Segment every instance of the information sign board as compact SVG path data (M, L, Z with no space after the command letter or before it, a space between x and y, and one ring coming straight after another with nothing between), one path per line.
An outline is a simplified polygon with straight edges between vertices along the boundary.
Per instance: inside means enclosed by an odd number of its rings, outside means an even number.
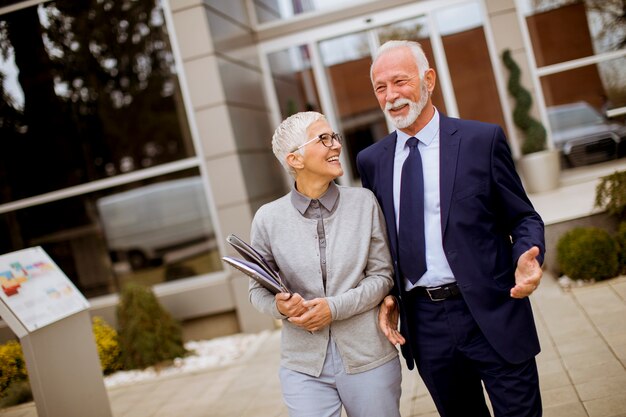
M0 256L0 299L20 323L30 332L71 315L89 308L89 303L68 278L41 247L33 247Z

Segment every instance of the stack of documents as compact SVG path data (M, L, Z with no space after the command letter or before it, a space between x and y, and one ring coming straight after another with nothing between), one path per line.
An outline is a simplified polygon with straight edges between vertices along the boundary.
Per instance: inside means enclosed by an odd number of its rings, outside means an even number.
M233 234L227 236L227 242L232 245L243 258L227 256L221 257L225 262L257 281L260 284L274 294L281 292L292 293L284 284L278 272L273 269L260 253L251 246Z

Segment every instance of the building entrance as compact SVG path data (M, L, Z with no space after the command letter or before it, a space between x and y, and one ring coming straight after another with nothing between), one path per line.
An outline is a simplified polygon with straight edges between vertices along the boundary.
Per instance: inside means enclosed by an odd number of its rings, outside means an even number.
M494 70L494 61L498 64L482 4L478 1L441 1L437 2L422 2L326 25L307 31L261 44L261 55L267 69L265 76L275 125L294 112L309 110L320 111L328 117L332 126L346 137L342 155L345 174L339 181L347 185L358 185L360 181L355 168L355 160L358 152L393 130L380 109L373 93L369 73L372 55L378 46L388 40L408 39L420 42L425 51L430 65L437 73L437 83L432 101L439 110L447 115L496 123L507 128L501 104L505 97L503 83Z

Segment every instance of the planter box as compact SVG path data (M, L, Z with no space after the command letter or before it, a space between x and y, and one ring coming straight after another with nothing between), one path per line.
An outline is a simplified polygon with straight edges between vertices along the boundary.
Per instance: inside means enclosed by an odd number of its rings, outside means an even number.
M522 156L519 161L519 166L527 193L540 193L556 189L559 185L560 169L560 154L558 150L544 150L546 151L536 152Z

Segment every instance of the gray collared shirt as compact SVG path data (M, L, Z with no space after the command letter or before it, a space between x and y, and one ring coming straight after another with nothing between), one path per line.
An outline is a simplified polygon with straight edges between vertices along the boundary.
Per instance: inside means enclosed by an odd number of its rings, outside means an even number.
M305 218L317 220L317 237L319 245L320 261L320 266L322 274L324 289L326 288L327 271L326 264L326 238L323 219L332 215L336 208L339 197L339 190L335 183L331 182L327 191L318 199L312 199L300 193L296 188L295 183L291 191L290 198L293 205Z
M378 327L378 305L393 286L393 268L388 246L383 215L372 192L363 188L330 185L340 193L334 206L325 206L322 210L332 209L332 214L323 219L326 250L325 268L327 275L326 289L322 284L321 257L316 220L307 218L294 205L291 192L277 200L266 204L258 209L253 220L250 238L252 244L282 276L288 287L306 299L325 298L330 309L332 320L330 325L311 333L291 323L277 310L275 295L250 278L249 296L251 304L260 311L282 321L281 366L317 377L321 373L331 335L339 350L346 372L351 374L373 369L397 356L397 349L387 340Z

